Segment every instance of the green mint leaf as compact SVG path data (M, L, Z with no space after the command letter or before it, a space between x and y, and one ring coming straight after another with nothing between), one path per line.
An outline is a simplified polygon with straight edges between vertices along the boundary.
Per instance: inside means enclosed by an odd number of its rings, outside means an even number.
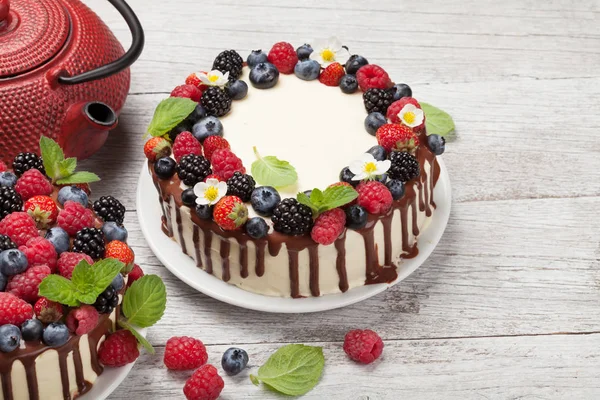
M197 103L187 98L170 97L161 101L156 108L151 122L148 128L148 133L153 136L161 136L165 134L186 118L196 107Z
M59 275L51 274L43 279L39 286L39 295L48 298L49 300L57 302L61 304L73 307L78 307L80 303L77 298L77 292L72 282L69 280Z
M304 192L299 192L296 197L298 202L307 206L312 210L313 215L314 215L319 212L318 211L318 206L316 206Z
M343 185L338 186L333 186L326 189L323 193L323 198L321 204L321 212L337 208L349 203L358 197L358 192L354 188Z
M83 260L77 265L73 271L71 281L74 286L78 300L86 304L93 304L97 298L110 284L113 280L120 272L124 264L116 259L108 258L97 262L92 265Z
M425 123L427 134L437 134L441 136L447 136L455 130L455 125L451 116L446 112L427 103L420 102L420 104L426 118Z
M129 323L145 328L154 325L162 316L166 307L166 289L164 284L158 276L154 275L145 275L133 283L127 290L123 298L122 307L123 314L127 317Z
M77 159L73 157L72 157L65 159L58 163L58 173L56 177L56 179L60 179L65 178L73 174L76 168L77 164Z
M119 320L118 322L121 327L130 331L136 338L139 343L151 354L155 354L155 351L152 345L147 341L145 337L140 334L134 327L125 321L123 320Z
M311 191L310 199L313 204L317 205L321 205L323 201L324 197L324 195L322 191L320 189L316 188Z
M98 181L101 179L95 174L90 172L80 171L81 172L76 172L64 178L58 179L56 182L61 185L72 184L85 183L89 183Z
M39 142L40 150L44 167L48 176L54 181L58 175L59 171L58 171L60 162L64 160L64 153L61 147L53 140L47 137L42 135Z
M298 178L296 170L288 161L280 160L274 156L261 157L256 148L257 147L253 147L257 160L252 163L251 168L252 175L257 182L263 185L267 185L275 187L284 187L294 184Z
M306 346L301 344L291 344L280 348L270 357L264 365L259 368L257 375L250 375L251 381L256 385L261 381L273 389L281 393L292 396L297 396L305 394L315 387L319 380L322 373L325 361L321 347Z

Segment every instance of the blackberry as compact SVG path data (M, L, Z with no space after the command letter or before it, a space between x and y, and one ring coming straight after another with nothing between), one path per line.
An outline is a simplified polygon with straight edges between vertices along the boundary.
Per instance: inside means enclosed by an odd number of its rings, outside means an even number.
M273 210L273 214L271 218L274 225L275 230L282 233L292 235L302 235L307 233L312 229L313 222L311 209L307 206L299 203L296 199L290 198L286 198L279 203Z
M391 166L387 173L390 178L399 180L405 182L412 180L420 175L420 169L418 161L415 156L407 152L399 152L395 151L390 154Z
M78 231L73 242L73 252L84 253L88 255L93 259L98 259L104 257L105 249L104 234L100 229L87 227Z
M13 212L17 211L21 211L23 206L23 202L21 197L12 187L2 186L0 189L0 220Z
M225 50L218 55L214 60L212 69L218 70L224 74L229 71L229 80L232 81L237 79L242 74L243 60L241 56L234 50Z
M217 117L222 116L226 114L230 111L232 100L226 93L225 91L217 87L210 87L203 92L201 99L201 103L204 107L208 115L212 115Z
M96 200L93 204L93 208L97 215L101 217L105 222L112 221L122 224L124 219L125 209L121 202L112 196L103 196Z
M203 181L208 175L212 174L212 170L210 166L210 163L205 157L192 154L188 154L181 158L176 168L177 173L180 179L185 185L192 186L199 182Z
M0 252L11 249L17 249L18 247L8 236L0 234Z
M102 292L97 298L94 304L94 306L99 313L104 314L110 314L117 305L119 300L118 296L118 292L110 284L109 287Z
M24 152L18 154L13 161L13 168L14 172L17 176L21 176L25 172L30 169L34 168L45 174L42 158L33 153L28 152Z
M383 89L372 88L363 93L363 99L365 107L368 113L378 112L384 115L386 114L388 108L393 101L393 94L391 91Z
M236 171L232 177L227 180L227 194L236 196L240 198L245 202L249 201L256 184L252 176L245 174Z

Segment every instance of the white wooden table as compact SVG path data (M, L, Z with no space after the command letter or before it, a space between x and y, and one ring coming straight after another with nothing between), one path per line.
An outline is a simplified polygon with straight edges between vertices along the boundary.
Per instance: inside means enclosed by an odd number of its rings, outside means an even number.
M597 1L478 1L440 0L428 2L308 0L304 1L254 0L244 7L237 1L168 1L130 0L146 30L146 49L132 69L132 87L119 124L104 149L85 164L104 178L93 186L95 197L110 193L123 200L128 210L126 221L137 260L146 272L158 274L165 280L169 294L168 309L161 323L150 330L149 339L157 350L156 356L142 355L128 379L110 399L183 399L182 388L188 374L167 372L162 363L163 345L172 335L192 335L206 343L210 362L219 365L222 352L232 344L247 349L253 371L278 347L292 342L323 345L327 362L321 382L305 399L595 399L600 397L600 5ZM254 48L268 49L276 41L285 40L297 44L334 33L352 49L385 67L393 79L410 84L416 97L447 110L455 119L459 135L443 155L453 183L453 210L446 233L432 257L406 281L368 301L343 309L313 315L275 315L248 311L215 301L181 283L161 265L148 248L136 222L135 188L144 158L142 137L156 104L193 71L210 67L213 59L222 49L235 48L245 57ZM355 328L374 328L386 342L383 357L371 366L360 366L348 360L340 347L346 331ZM275 399L281 397L251 385L246 372L226 380L223 399ZM87 0L127 46L130 33L117 13L105 0Z

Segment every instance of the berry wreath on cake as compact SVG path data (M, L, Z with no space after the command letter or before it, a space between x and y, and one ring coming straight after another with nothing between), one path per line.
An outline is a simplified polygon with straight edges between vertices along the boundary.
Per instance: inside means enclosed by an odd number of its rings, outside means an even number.
M155 275L144 275L140 267L134 263L134 253L127 244L127 230L122 226L125 210L124 206L112 196L104 196L92 203L89 199L89 182L98 180L97 175L87 172L76 172L76 158L66 158L57 143L43 136L40 142L42 157L32 153L21 153L14 158L11 170L0 160L0 375L2 387L0 400L21 399L73 399L89 391L105 367L118 367L133 362L139 356L138 341L151 351L151 347L133 326L144 327L152 325L162 316L166 300L166 293L162 281ZM141 304L139 296L152 301ZM141 313L151 317L141 322Z
M324 43L306 44L296 49L286 42L276 43L269 52L252 51L246 61L234 50L223 51L215 59L211 71L194 73L157 106L148 130L153 137L146 144L144 149L162 209L162 229L206 272L248 291L265 295L297 298L343 292L367 284L391 282L397 278L397 261L417 255L417 237L427 226L436 207L433 194L441 170L435 156L444 153L445 141L441 135L425 133L425 111L429 108L450 118L442 111L413 99L409 85L394 83L382 67L370 63L361 55L353 55L333 37Z

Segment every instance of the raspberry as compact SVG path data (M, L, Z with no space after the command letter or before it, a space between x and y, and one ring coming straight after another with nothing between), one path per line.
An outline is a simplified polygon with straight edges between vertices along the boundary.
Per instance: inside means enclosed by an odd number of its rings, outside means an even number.
M289 74L293 73L295 65L298 61L297 53L294 48L290 43L284 42L279 42L274 44L268 54L268 61L274 65L281 73L285 74Z
M70 331L76 333L77 335L81 336L91 331L98 323L99 317L99 313L93 306L87 305L83 305L78 308L71 310L67 316L66 320L66 324Z
M100 346L98 352L99 360L103 365L113 367L119 367L134 362L139 357L138 342L131 332L127 330L119 330L109 336Z
M171 370L186 370L195 369L206 363L208 359L206 348L200 340L185 336L180 337L173 337L168 340L166 344L164 356L164 362L166 367Z
M359 195L357 201L358 205L362 207L368 212L372 214L383 214L389 211L392 205L393 200L392 195L388 188L382 183L375 181L371 181L367 182L364 182L358 185L356 189Z
M230 148L228 141L224 138L220 136L210 136L205 139L203 143L205 157L210 161L214 152L219 149Z
M53 191L53 186L43 174L43 173L36 169L32 168L24 172L22 176L16 181L15 190L21 196L24 201L36 195L50 195Z
M79 203L72 201L66 201L57 219L58 226L65 230L70 236L74 235L80 230L86 227L92 227L94 222L94 217L92 211Z
M150 162L155 162L157 159L171 155L171 146L169 142L165 138L161 137L153 137L146 142L144 146L144 153L147 158Z
M382 340L377 333L371 330L350 330L345 336L343 347L344 351L352 360L367 364L371 363L378 358L382 353L384 345Z
M311 233L311 238L316 242L323 245L331 245L340 235L344 229L346 221L346 214L342 209L336 208L322 213L315 221Z
M189 132L186 131L179 134L176 138L173 145L173 153L177 162L179 162L182 157L188 154L202 155L202 147L199 141Z
M224 381L219 375L217 370L214 366L207 364L196 370L186 382L183 391L187 400L216 400L224 387Z
M211 161L213 168L213 172L224 179L227 180L233 176L234 172L238 171L245 174L246 170L241 159L236 156L230 149L225 148L216 150L212 155Z
M14 212L0 221L0 234L10 237L13 242L19 246L26 245L27 241L33 237L38 237L38 231L34 220L25 212Z
M19 250L23 252L26 256L30 267L32 266L45 264L50 268L52 272L56 272L57 258L58 256L54 246L51 242L44 238L39 236L37 236L28 240L25 246L20 246Z
M185 80L185 84L188 85L192 85L200 89L203 85L200 79L196 73L191 73Z
M44 297L40 297L36 302L34 306L34 312L38 320L46 324L59 321L63 316L64 310L62 305L58 303L51 301Z
M127 276L127 287L131 286L131 284L143 276L144 276L144 272L138 264L135 264L133 268L129 273Z
M403 108L408 104L411 104L420 109L421 109L419 102L415 99L411 97L404 97L392 103L389 107L387 111L387 117L391 122L396 123L402 123L398 115ZM413 129L419 131L424 127L425 121L425 115L423 121L420 125L414 127Z
M387 73L384 69L377 65L373 64L367 64L358 69L356 73L356 77L360 88L363 92L371 88L385 89L391 87L392 83Z
M418 137L411 128L400 124L383 124L376 132L376 137L379 145L381 145L388 152L393 150L406 151L411 151L418 147L420 143Z
M58 271L60 275L68 279L71 279L72 273L77 264L82 260L86 260L91 266L94 262L93 259L89 255L82 253L68 252L64 252L60 254L57 263Z
M171 93L170 97L188 98L196 102L200 102L201 97L203 92L197 87L193 85L184 84L186 85L180 85L174 88Z
M33 307L23 300L10 293L0 292L0 325L11 324L19 326L27 320L33 318Z
M114 240L105 245L105 258L114 258L122 262L127 266L134 263L134 254L131 248L125 243L117 240Z
M319 77L319 81L324 84L328 86L339 86L340 81L345 74L344 69L340 63L335 62L326 67L321 73Z
M51 269L46 265L39 265L30 267L23 273L12 276L9 280L6 287L6 291L28 302L32 303L36 302L39 297L38 291L40 282L47 276L51 274Z

